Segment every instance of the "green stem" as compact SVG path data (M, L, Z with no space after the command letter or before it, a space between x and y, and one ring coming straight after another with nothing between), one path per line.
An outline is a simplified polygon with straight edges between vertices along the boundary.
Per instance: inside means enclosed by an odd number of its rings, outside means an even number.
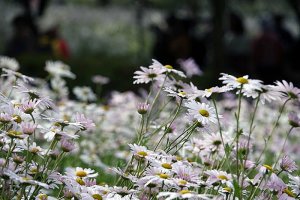
M156 151L156 150L163 139L168 133L170 127L174 121L177 117L179 113L182 103L183 100L182 97L178 106L175 114L168 126L165 131L163 135L160 139L156 146L155 145L154 151Z

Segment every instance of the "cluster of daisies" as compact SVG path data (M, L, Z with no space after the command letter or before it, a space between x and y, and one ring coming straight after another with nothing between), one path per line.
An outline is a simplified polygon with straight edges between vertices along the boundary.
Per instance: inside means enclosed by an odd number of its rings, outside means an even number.
M251 79L247 76L236 77L228 74L220 74L220 85L205 89L201 89L188 80L193 76L203 74L192 59L178 61L182 71L169 65L164 65L154 59L149 67L141 67L134 75L134 84L149 84L148 90L141 89L140 93L112 91L109 99L102 101L100 95L87 86L76 86L72 91L77 99L70 99L66 79L76 79L69 66L59 61L47 61L45 69L49 74L47 80L29 77L18 72L19 64L15 59L0 56L0 96L0 190L2 199L82 199L86 200L103 199L159 199L213 199L217 200L242 199L278 199L283 200L300 199L300 180L298 166L300 150L298 129L300 125L299 111L300 89L285 81L277 81L272 85L266 85L260 80ZM98 88L108 83L109 79L100 75L91 78ZM105 180L103 172L111 176L115 180ZM84 166L76 165L80 159ZM76 158L75 162L65 162ZM66 163L75 164L68 167Z

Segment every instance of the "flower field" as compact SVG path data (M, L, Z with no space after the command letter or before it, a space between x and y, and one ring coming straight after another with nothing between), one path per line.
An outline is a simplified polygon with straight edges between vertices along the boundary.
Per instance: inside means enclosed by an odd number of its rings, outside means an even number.
M1 75L0 80L0 199L15 199L19 200L72 199L96 200L109 199L145 200L178 199L206 199L225 200L236 199L255 200L278 199L283 200L300 199L300 176L298 167L300 162L299 129L300 124L299 111L300 90L290 82L283 80L274 80L274 85L264 85L263 81L246 76L237 77L223 73L219 77L219 86L204 88L190 81L192 76L198 76L202 73L191 59L180 62L181 70L154 60L146 67L140 67L133 75L133 84L139 84L148 89L141 89L139 93L112 91L109 98L103 99L100 92L103 85L108 83L109 79L100 75L95 75L92 80L96 85L97 91L85 86L76 86L72 90L67 87L67 79L76 79L77 75L72 73L69 66L59 61L47 61L44 68L48 75L45 79L31 77L18 72L20 66L15 59L2 56L0 60Z

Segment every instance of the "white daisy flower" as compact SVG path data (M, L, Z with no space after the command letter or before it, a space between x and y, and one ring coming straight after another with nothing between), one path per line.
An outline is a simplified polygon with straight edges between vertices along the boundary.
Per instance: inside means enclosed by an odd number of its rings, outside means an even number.
M16 59L4 56L0 56L0 68L5 68L15 71L19 70L20 66L19 68L19 64Z
M146 148L147 147L137 145L135 144L129 144L131 150L134 156L138 157L139 158L147 158L154 153Z
M277 85L273 86L273 89L281 93L282 94L281 96L283 97L295 99L300 99L300 89L294 86L292 82L288 83L287 81L283 80L282 82L278 81L275 82L275 84Z
M148 68L140 66L141 70L142 71L137 71L133 73L136 75L132 78L137 79L132 83L135 84L139 84L144 83L146 84L152 81L162 81L164 78L164 74L163 76L164 71L163 69L157 68Z
M98 98L96 96L90 87L84 86L80 87L76 86L75 88L74 86L73 92L79 100L86 102L89 101L94 101Z
M3 68L2 70L4 73L0 76L5 77L13 77L13 76L17 79L21 79L22 81L26 83L30 82L34 82L34 78L27 76L19 72L14 71L9 69Z
M75 74L74 74L70 71L70 67L62 62L60 61L47 61L46 63L45 70L50 74L55 77L63 77L72 78L72 79L76 78Z
M260 102L263 104L265 104L266 101L270 103L272 101L276 101L281 99L279 98L283 95L280 92L274 89L274 86L270 85L264 85L263 84L262 89L260 96Z
M66 174L72 177L89 178L97 177L98 175L98 173L97 173L93 170L89 168L85 168L77 167L75 169L73 168L67 168L66 170Z
M222 76L218 79L221 80L222 80L225 85L232 89L238 89L242 87L240 86L243 86L242 90L242 94L247 97L251 97L254 98L258 97L259 93L262 89L262 82L261 80L251 79L248 78L248 75L246 75L242 77L234 77L234 76L223 73L221 73Z
M199 75L199 76L203 74L203 73L200 68L194 60L193 58L189 58L185 60L181 59L179 59L178 62L179 63L181 68L186 72L187 77L192 77L194 75Z
M165 88L164 87L164 91L168 93L168 95L166 96L177 97L186 98L188 95L185 91L181 90L176 91L169 87Z
M289 181L288 187L289 185L292 189L292 191L293 193L298 195L299 193L300 195L300 177L298 176L293 176L289 174L288 175L290 180Z
M208 104L196 102L197 101L192 100L192 101L186 103L185 105L188 109L188 117L190 116L196 119L197 119L197 121L204 125L209 123L210 122L217 123L217 118L216 113L214 108L209 106ZM219 118L221 118L221 115L219 115Z
M157 196L158 200L159 199L163 197L165 200L180 199L192 199L207 200L212 198L208 195L204 194L198 194L194 192L187 190L181 190L177 192L160 192Z
M187 76L181 71L175 69L170 65L162 65L161 63L154 59L151 60L153 61L152 65L149 66L150 69L158 69L163 70L163 72L173 73L178 75L184 78Z
M215 183L216 182L220 182L225 183L232 180L232 176L226 172L218 170L209 170L204 173L208 175L208 177L207 182L206 180L207 185L211 185Z
M203 91L201 91L202 94L201 95L202 97L206 97L206 98L211 96L214 93L223 93L231 90L231 88L227 86L224 86L220 87L217 86L213 87L206 89Z

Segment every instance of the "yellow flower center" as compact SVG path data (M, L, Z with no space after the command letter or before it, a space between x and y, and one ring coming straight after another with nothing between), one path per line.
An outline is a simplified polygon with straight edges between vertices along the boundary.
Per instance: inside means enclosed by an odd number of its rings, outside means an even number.
M248 83L248 79L247 79L243 77L240 77L236 79L236 81L242 84L247 84Z
M9 130L11 131L8 131L7 135L12 138L22 138L22 132L17 131L13 130Z
M172 168L171 164L167 163L163 163L161 166L166 169L172 169Z
M181 190L179 193L183 195L184 194L192 193L188 190Z
M16 123L21 123L22 122L22 118L18 115L13 115L13 118Z
M204 117L209 117L209 112L207 110L201 109L197 112L200 112L198 113Z
M206 89L204 90L211 93L212 92L212 88L208 88L210 89Z
M271 166L264 164L263 166L270 171L273 171L273 168Z
M216 177L222 180L228 180L228 178L224 175L220 175Z
M232 189L230 187L226 187L224 188L223 189L223 190L229 193L231 193Z
M182 159L182 157L178 156L176 156L176 160L179 161L183 160Z
M42 200L43 199L47 199L48 196L45 194L39 194L38 197L38 199Z
M99 194L93 194L92 197L97 200L102 200L103 199L101 195Z
M282 191L285 193L289 196L295 198L295 194L287 188L286 188Z
M169 175L167 174L162 173L158 175L160 176L159 177L163 179L165 179L169 178Z
M85 171L77 171L76 174L76 176L80 177L84 177L88 175L87 174Z
M82 179L78 177L77 179L76 177L76 182L80 184L81 185L85 185L85 183Z
M179 96L186 96L186 92L181 91L181 92L178 93Z
M143 151L141 151L137 152L138 155L142 157L144 157L148 155L147 152Z
M165 68L169 69L173 69L174 68L170 65L165 65Z
M188 182L184 180L180 180L179 183L181 185L186 185L187 183Z

